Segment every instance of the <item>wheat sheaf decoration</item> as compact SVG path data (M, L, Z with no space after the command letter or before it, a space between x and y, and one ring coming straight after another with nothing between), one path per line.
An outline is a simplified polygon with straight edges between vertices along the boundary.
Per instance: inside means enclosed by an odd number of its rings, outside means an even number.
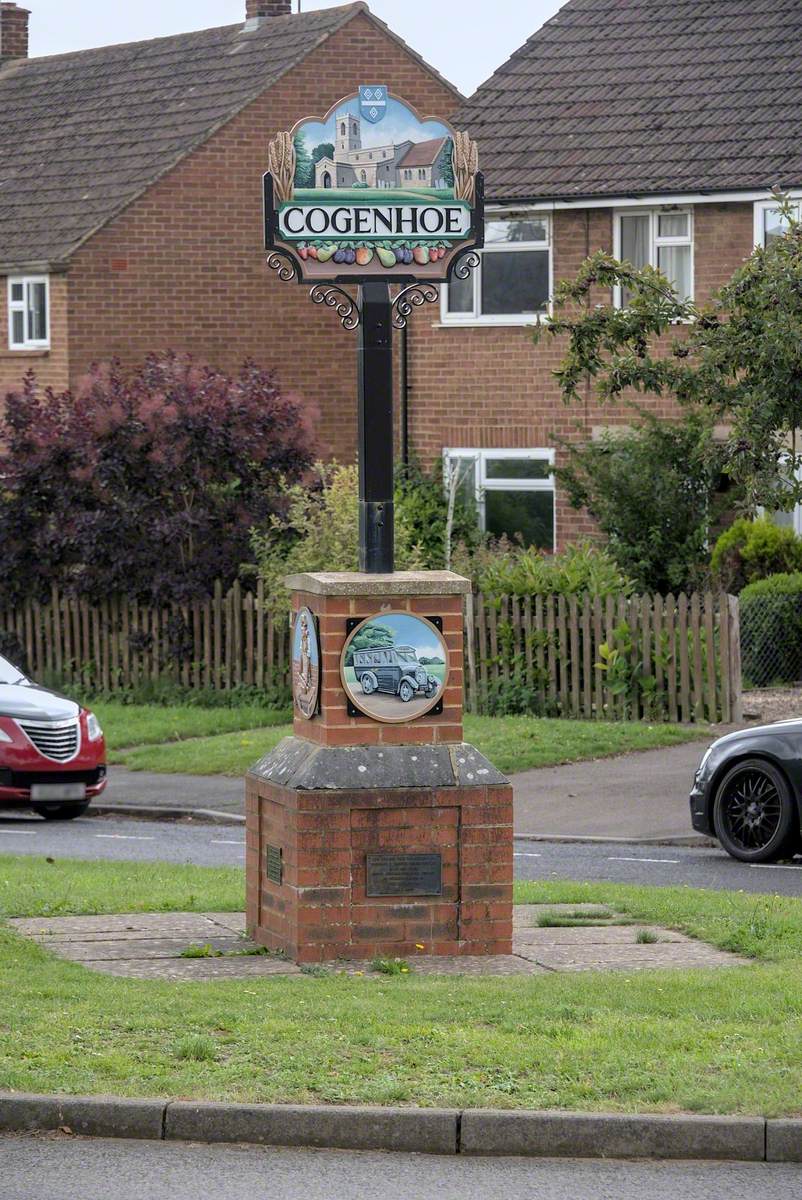
M293 140L289 132L281 132L268 144L268 168L273 178L274 196L276 202L283 203L291 201L293 197L296 162L296 156Z
M456 132L454 138L454 147L452 157L454 178L455 198L468 201L472 206L475 200L475 177L478 170L478 147L476 142L472 140L467 132Z

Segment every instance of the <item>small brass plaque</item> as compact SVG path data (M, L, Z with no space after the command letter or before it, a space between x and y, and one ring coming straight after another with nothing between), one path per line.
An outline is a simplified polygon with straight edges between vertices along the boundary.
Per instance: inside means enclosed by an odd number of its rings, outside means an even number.
M282 849L268 844L266 848L266 871L268 880L273 883L278 885L282 884L283 867L282 862Z
M367 854L366 873L366 895L370 897L383 896L427 895L438 896L442 894L442 859L439 853L400 854L384 853Z

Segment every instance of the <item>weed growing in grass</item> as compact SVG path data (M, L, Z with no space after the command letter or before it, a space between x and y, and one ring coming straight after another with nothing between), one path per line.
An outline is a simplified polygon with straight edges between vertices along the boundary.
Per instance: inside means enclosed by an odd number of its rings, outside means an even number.
M319 964L302 964L299 969L302 974L316 978L329 978L332 974L332 970Z
M217 1057L217 1046L213 1038L207 1035L196 1034L186 1036L177 1042L174 1053L178 1059L188 1061L215 1061Z
M398 975L410 973L411 969L407 960L399 958L387 958L377 957L372 960L371 965L371 970L387 975Z
M659 940L658 936L650 930L646 929L641 929L637 932L635 940L637 944L653 944L658 942Z

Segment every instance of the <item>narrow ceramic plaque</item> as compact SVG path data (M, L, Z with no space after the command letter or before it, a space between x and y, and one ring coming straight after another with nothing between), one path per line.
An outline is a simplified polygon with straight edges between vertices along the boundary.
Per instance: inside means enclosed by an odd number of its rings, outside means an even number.
M311 719L318 713L320 686L320 649L316 618L309 608L304 607L299 610L295 620L293 635L292 676L293 694L296 710L301 717L307 720Z
M340 670L342 683L349 698L356 709L377 721L385 723L409 722L426 714L439 703L445 688L449 667L448 651L442 634L430 620L407 612L379 613L363 621L349 635L342 652Z

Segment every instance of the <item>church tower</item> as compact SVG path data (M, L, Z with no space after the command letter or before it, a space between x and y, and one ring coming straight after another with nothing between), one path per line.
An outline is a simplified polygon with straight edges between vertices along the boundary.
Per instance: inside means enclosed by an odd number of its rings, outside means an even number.
M347 155L351 151L362 149L361 134L361 119L350 112L344 112L336 116L337 154Z

